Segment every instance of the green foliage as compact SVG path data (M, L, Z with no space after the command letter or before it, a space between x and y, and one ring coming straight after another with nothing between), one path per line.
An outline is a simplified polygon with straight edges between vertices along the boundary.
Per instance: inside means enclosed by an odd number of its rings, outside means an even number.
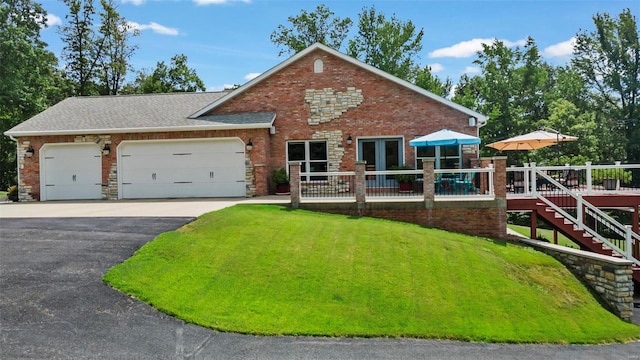
M132 68L129 61L139 46L130 44L131 37L139 36L139 30L135 28L117 13L115 5L112 0L101 0L103 11L100 15L102 20L99 31L102 35L104 40L103 47L103 53L99 61L99 67L97 73L101 94L117 95L124 84L126 75Z
M433 93L442 97L448 97L450 93L453 86L451 79L447 78L444 82L436 76L432 74L430 66L426 66L421 69L417 71L415 79L414 84Z
M8 0L0 3L0 163L0 187L5 188L17 182L16 143L8 137L1 134L67 96L68 82L56 68L58 61L54 54L46 49L47 45L40 38L41 28L45 27L47 15L44 9L38 3L27 0Z
M176 231L163 234L137 251L133 257L109 270L104 277L104 282L183 320L219 330L253 334L430 338L488 342L561 343L595 343L632 340L640 337L640 327L621 320L600 306L584 285L556 260L532 249L398 222L318 213L267 205L246 205L229 208L208 214Z
M188 60L186 55L180 54L171 58L171 63L168 67L163 61L158 62L155 69L149 74L141 70L133 83L122 92L129 93L160 93L185 92L206 91L204 83L198 76L194 69L189 68L187 64Z
M359 14L358 33L349 43L347 54L388 73L408 81L413 81L416 75L418 67L415 61L422 48L422 39L425 32L421 29L416 32L416 26L410 21L402 22L393 14L388 21L384 14L376 12L375 7L371 6L370 8L364 7L362 13Z
M285 169L281 168L282 169L273 170L272 173L272 181L277 185L284 184L288 184L289 182L289 177Z
M65 45L61 54L66 64L65 68L68 75L76 83L76 96L117 94L123 84L127 72L130 68L128 61L138 47L129 44L130 38L139 35L117 11L113 0L100 0L102 11L98 15L97 22L100 24L96 32L96 11L93 0L63 0L69 8L69 12L66 16L67 24L58 30Z
M416 179L416 174L395 174L394 176L395 180L399 183L413 183ZM412 170L414 169L410 166L405 164L397 166L395 166L391 167L390 170Z
M592 177L593 181L600 183L604 180L607 179L615 180L619 180L623 183L629 184L632 180L632 172L630 171L619 168L609 168L605 169L592 169Z
M620 132L624 134L626 145L627 161L636 163L640 161L640 80L640 48L639 31L635 17L628 8L620 13L617 19L612 18L608 13L596 14L593 19L596 28L594 32L584 30L577 34L572 63L587 84L596 91L598 95L595 99L601 107L611 106L615 109L608 121L610 126L608 131Z
M333 15L335 15L325 4L319 4L314 12L308 12L302 9L298 16L290 16L288 19L290 26L279 25L276 30L271 33L270 38L273 43L281 47L279 54L280 56L286 53L296 53L316 43L321 43L337 50L339 50L343 41L346 37L349 29L352 24L352 20L348 18L342 19Z

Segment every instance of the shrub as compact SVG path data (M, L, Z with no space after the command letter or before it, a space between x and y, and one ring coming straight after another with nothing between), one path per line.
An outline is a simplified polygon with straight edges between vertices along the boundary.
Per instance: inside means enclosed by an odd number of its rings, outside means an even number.
M13 185L7 189L7 198L12 201L17 202L18 200L18 189L17 185Z
M288 184L289 182L289 177L285 169L283 168L277 170L273 170L272 175L272 179L276 185L284 184Z
M399 183L411 183L415 181L416 179L416 175L414 174L395 174L394 176L396 181ZM389 170L412 170L414 169L409 166L404 164L402 165L398 166L394 166Z
M616 168L608 168L606 169L594 169L592 172L592 179L597 182L601 182L606 179L619 180L623 183L630 183L632 179L632 175L631 171L625 170L620 168L614 169Z

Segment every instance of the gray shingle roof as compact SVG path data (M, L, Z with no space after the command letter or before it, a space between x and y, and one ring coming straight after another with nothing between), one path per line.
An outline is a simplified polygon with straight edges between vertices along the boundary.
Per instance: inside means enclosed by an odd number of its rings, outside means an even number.
M198 118L189 118L190 115L226 95L228 92L209 92L205 93L182 93L117 96L75 97L66 99L9 130L4 134L14 136L60 134L139 132L208 129L226 129L254 127L269 127L275 117L275 113L247 113L223 115L205 115Z

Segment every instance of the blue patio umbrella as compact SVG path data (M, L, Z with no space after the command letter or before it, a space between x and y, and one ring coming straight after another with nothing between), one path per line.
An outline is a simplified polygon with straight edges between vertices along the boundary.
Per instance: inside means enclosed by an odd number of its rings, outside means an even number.
M409 146L439 146L462 145L469 145L480 144L480 138L446 129L443 129L436 132L413 139L409 141Z

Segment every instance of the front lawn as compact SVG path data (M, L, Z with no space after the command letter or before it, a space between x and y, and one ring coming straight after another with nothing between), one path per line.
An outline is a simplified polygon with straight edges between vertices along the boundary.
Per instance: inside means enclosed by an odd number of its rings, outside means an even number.
M103 279L109 284L181 319L217 330L266 335L284 334L297 335L431 338L499 342L596 343L640 339L640 327L622 321L602 308L582 284L554 259L531 249L495 241L390 221L325 214L267 205L240 205L207 214L177 231L165 233L141 248L133 257L109 270Z

